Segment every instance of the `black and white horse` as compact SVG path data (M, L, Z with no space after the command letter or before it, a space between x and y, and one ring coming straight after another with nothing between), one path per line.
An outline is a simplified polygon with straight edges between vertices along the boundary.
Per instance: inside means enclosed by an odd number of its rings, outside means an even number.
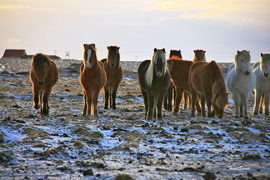
M138 71L138 79L143 97L144 98L145 110L145 118L147 118L151 120L153 116L153 111L154 113L154 117L156 117L156 108L157 110L157 115L158 119L162 119L162 111L161 113L163 100L169 86L170 82L170 73L167 67L166 54L165 49L157 49L155 48L153 53L152 60L146 60L142 62L139 66Z

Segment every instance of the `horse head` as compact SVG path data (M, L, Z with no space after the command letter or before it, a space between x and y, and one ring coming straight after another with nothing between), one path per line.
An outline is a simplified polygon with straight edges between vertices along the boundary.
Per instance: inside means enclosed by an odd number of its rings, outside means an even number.
M234 61L236 70L244 74L245 75L249 75L251 72L250 59L251 59L250 55L250 51L243 50L241 51L237 51L236 56L235 54L235 59Z
M165 75L167 68L166 61L167 63L166 59L166 55L165 48L161 49L156 49L155 47L152 59L152 61L156 75L159 77L160 77L164 75Z
M113 68L115 67L119 67L120 55L119 51L120 47L114 46L109 46L107 47L108 51L108 54L107 61L109 65Z
M226 93L222 93L218 92L216 95L215 93L212 104L213 106L214 112L217 116L218 118L222 118L224 115L224 109L227 107L228 103L228 94ZM215 115L213 114L212 114L213 116Z
M169 59L182 59L181 50L170 50Z
M34 56L33 55L32 62L32 66L36 77L37 77L39 85L43 85L44 81L44 79L45 79L47 75L47 71L49 68L50 64L48 56L47 56L43 54L39 53Z
M193 62L202 61L206 62L205 53L207 51L200 49L196 49L198 50L194 50L194 57Z
M88 68L92 68L96 63L97 61L96 52L96 48L94 43L90 44L85 44L83 45L84 51L83 64L84 62L84 69L85 71L86 67Z
M261 53L260 64L260 68L264 77L264 78L268 78L269 77L270 69L270 54L268 53Z

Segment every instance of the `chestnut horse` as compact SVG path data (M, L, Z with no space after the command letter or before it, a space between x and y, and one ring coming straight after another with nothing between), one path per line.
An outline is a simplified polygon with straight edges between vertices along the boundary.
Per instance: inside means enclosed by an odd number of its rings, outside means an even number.
M144 99L145 109L145 118L148 117L148 120L151 120L153 115L153 111L154 111L154 115L156 118L156 108L157 110L158 119L162 119L162 103L170 83L170 74L166 64L167 63L166 58L166 53L164 48L162 49L157 49L155 48L153 53L152 60L146 60L142 62L139 66L138 71L138 79L142 94Z
M205 116L205 99L207 103L208 117L212 117L216 114L218 118L222 118L224 114L224 109L228 104L228 100L226 91L226 87L224 78L220 68L214 60L209 63L205 62L197 62L192 65L190 69L189 78L190 89L192 98L191 116L195 117L195 102L197 99L198 92L201 96L201 113L204 118ZM211 113L211 106L213 106L213 110Z
M49 57L43 54L39 53L32 57L32 66L30 72L30 79L32 83L33 89L34 108L39 110L39 101L41 105L40 109L41 109L40 113L43 115L48 115L49 111L49 107L48 102L51 92L52 88L56 83L58 79L58 71L56 65L53 61L49 59Z
M104 86L106 82L106 73L104 68L103 63L97 60L95 44L85 44L83 45L84 49L83 64L81 65L80 72L80 82L82 86L83 90L84 98L84 103L83 116L86 116L91 115L91 110L93 107L93 112L94 116L98 116L98 108L97 104L100 91Z
M107 58L101 60L104 65L105 70L107 75L107 81L103 89L104 99L104 109L108 109L108 101L110 101L110 107L114 109L116 109L116 105L115 101L118 87L123 77L123 72L122 68L120 64L120 55L119 51L120 47L114 46L109 46L107 47L108 51L108 55Z
M175 95L176 97L175 87L172 82L171 80L166 96L165 94L164 103L164 109L169 110L167 111L172 111L172 97L174 93L174 104L175 102ZM170 50L169 59L180 59L182 60L181 50Z

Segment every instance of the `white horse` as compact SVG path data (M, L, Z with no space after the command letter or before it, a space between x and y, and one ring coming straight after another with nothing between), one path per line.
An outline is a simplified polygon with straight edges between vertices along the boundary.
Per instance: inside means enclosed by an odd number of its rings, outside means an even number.
M226 82L227 87L231 93L232 93L234 102L235 110L235 117L238 118L243 115L242 106L244 106L244 118L248 118L247 108L249 95L251 93L255 86L255 80L256 82L255 76L251 68L250 63L250 52L245 50L241 50L243 51L237 51L237 52L234 58L234 64L230 66L228 70ZM241 108L241 115L240 112L240 106Z
M265 115L269 115L269 107L270 87L270 77L269 79L270 73L270 54L268 53L261 53L261 55L260 62L253 65L253 70L256 78L255 93L254 116L258 114L259 105L260 107L260 113L262 113L262 105L264 100L264 111ZM260 102L261 100L261 104L260 106Z

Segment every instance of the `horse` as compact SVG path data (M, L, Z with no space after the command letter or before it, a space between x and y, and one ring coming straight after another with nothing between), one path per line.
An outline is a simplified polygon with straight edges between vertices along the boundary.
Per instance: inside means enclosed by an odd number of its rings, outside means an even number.
M212 117L216 114L218 118L222 118L224 114L224 109L228 104L228 100L226 91L226 87L224 78L220 68L216 62L212 61L208 63L206 62L201 62L199 61L195 63L190 67L189 78L189 82L192 99L191 117L195 117L195 105L197 98L198 92L201 96L201 113L204 118L205 116L205 101L206 99L208 113L207 111L208 117ZM211 106L213 107L213 111L211 111Z
M170 84L169 88L168 88L166 96L165 94L164 103L164 109L170 111L172 111L172 98L174 92L174 101L175 103L175 98L176 94L174 85L173 84L171 80ZM170 50L169 59L177 59L182 60L181 50Z
M182 100L182 95L184 91L190 92L189 83L189 74L190 68L193 63L192 61L188 61L179 59L169 59L168 61L167 59L168 69L169 67L172 83L174 84L176 92L176 94L174 106L174 113L178 113L181 100ZM200 112L200 106L197 100L196 108L197 106L197 111Z
M34 108L39 110L39 101L41 105L40 108L40 114L43 115L48 115L49 113L49 106L48 102L51 92L52 88L56 83L58 79L58 70L56 65L53 61L49 59L49 57L43 54L39 53L32 57L32 63L29 77L32 83L33 89Z
M166 54L165 49L156 49L155 47L152 58L151 60L146 60L141 63L138 68L138 79L141 91L144 99L145 111L145 119L147 116L148 120L151 120L153 116L153 112L154 110L154 115L156 118L156 108L157 110L157 116L160 121L162 118L162 103L170 83L170 73L167 67Z
M195 51L194 49L194 54L193 63L200 61L206 62L205 53L207 51L200 49L196 49Z
M255 86L256 80L255 76L252 70L251 71L250 60L250 52L245 50L241 50L243 51L237 51L237 52L234 58L234 64L231 65L228 70L227 75L226 83L228 90L232 93L234 102L235 110L234 114L236 118L238 118L243 115L245 119L248 119L247 104L248 106L248 99L251 93ZM244 105L244 116L243 113L242 108ZM240 111L241 108L241 113Z
M258 111L260 107L260 113L262 113L262 106L264 103L264 111L265 115L269 115L269 107L270 87L270 80L269 76L270 72L270 54L268 53L262 53L261 52L260 57L261 55L259 65L258 67L255 63L253 66L253 71L256 78L255 91L255 98L254 111L254 115L258 115ZM261 100L261 105L260 103Z
M116 109L116 105L115 101L118 87L119 87L119 85L122 80L123 76L123 72L122 68L120 64L120 55L119 51L120 47L114 46L107 46L108 54L107 58L102 59L101 62L103 63L106 73L107 77L107 81L103 89L104 99L104 109L108 109L108 101L110 101L110 107L114 109Z
M106 82L106 74L103 63L97 60L96 49L96 47L94 43L90 44L84 44L83 47L84 48L83 63L81 66L80 71L80 82L83 90L84 98L84 103L83 116L87 116L91 115L91 112L93 108L93 115L97 117L98 115L98 106L97 108L98 99L100 91L104 86Z

